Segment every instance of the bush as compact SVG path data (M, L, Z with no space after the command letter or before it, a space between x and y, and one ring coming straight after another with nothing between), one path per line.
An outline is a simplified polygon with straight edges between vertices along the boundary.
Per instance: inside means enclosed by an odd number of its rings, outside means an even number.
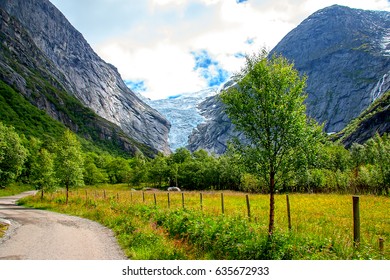
M180 209L169 212L155 212L155 218L158 225L166 229L169 235L178 239L182 239L204 252L212 259L249 260L263 259L272 260L281 260L310 258L307 252L319 255L326 253L324 248L330 247L328 240L302 239L297 239L292 233L274 232L272 236L259 233L264 229L257 228L246 219L242 219L242 217L210 216L194 211Z
M258 179L253 175L248 173L244 173L243 175L242 173L241 180L240 191L255 193L262 192L260 193L264 193L265 192L265 188L263 184L262 185L259 179Z

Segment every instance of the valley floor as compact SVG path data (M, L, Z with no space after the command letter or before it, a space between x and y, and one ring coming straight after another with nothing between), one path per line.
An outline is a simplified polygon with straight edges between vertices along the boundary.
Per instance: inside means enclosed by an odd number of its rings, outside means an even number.
M132 259L318 259L334 259L338 260L361 259L390 259L390 248L386 243L390 238L390 222L388 214L389 197L364 195L360 196L361 224L361 242L358 248L354 247L353 233L352 196L331 194L289 194L291 213L291 230L289 230L285 195L276 195L276 229L273 237L269 238L267 233L269 199L267 195L249 195L250 213L249 218L245 193L233 192L193 192L171 193L159 191L153 192L107 189L94 187L76 190L70 193L69 205L65 205L65 197L63 192L47 194L43 200L38 196L22 201L24 205L68 213L95 220L112 229L127 256ZM380 249L378 243L380 237L385 243L384 249Z

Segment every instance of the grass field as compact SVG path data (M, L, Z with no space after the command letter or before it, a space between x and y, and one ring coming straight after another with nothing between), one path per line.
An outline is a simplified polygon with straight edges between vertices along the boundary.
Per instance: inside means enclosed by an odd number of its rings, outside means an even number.
M0 188L0 197L16 195L22 192L28 191L33 189L30 185L12 184L4 188Z
M184 208L182 193L169 193L169 204L167 192L152 192L130 191L124 186L115 189L111 186L105 187L79 189L71 192L69 205L64 205L65 197L64 193L47 194L42 202L38 196L22 201L26 205L68 213L85 217L98 221L113 229L117 236L119 242L128 256L134 259L307 259L390 259L390 246L385 243L390 241L390 198L381 196L360 196L361 240L360 248L356 249L353 244L353 216L351 195L315 194L289 194L292 227L289 231L285 195L276 195L276 229L274 239L270 241L267 234L268 224L269 199L267 195L249 194L251 219L248 218L246 194L235 192L223 192L224 214L222 214L221 192L202 192L202 203L200 192L184 192ZM381 237L385 242L384 250L380 252L378 242Z

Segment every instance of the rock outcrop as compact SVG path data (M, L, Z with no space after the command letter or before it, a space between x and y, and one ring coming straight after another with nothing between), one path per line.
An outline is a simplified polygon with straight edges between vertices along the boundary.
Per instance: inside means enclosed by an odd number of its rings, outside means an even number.
M335 140L338 140L348 148L354 143L362 144L377 134L382 135L385 133L390 133L390 91L380 97L368 108L357 118L355 119L345 128L341 131L333 136Z
M37 68L41 72L58 88L75 97L85 106L89 108L99 116L117 126L128 137L154 150L169 153L168 141L169 123L162 115L140 100L124 83L115 67L103 61L92 49L83 37L67 20L58 9L47 0L0 0L0 8L20 23L20 29L24 29L26 34L31 40L24 51L29 52L30 48L39 56ZM10 65L6 65L3 59L3 69L7 69L14 74L1 75L5 78L22 88L26 88L26 78ZM30 53L24 53L25 61L29 61ZM9 50L17 53L19 50ZM27 94L28 89L23 92ZM13 35L18 36L17 32Z
M286 35L282 40L270 53L282 55L294 63L295 67L300 73L308 76L307 85L307 114L319 122L324 123L326 132L337 132L341 130L352 120L358 116L373 102L390 89L390 12L367 11L335 5L316 12L305 20L296 28ZM224 115L223 106L215 96L199 106L204 113L208 122L200 125L190 138L189 148L193 150L204 148L209 151L225 152L226 142L234 134L233 127ZM217 120L227 120L222 122ZM212 111L208 111L212 107Z
M206 100L199 104L198 108L201 114L207 121L199 125L194 129L192 134L189 136L187 148L193 152L200 148L205 150L210 153L218 154L222 154L226 151L228 143L233 137L237 137L243 140L244 139L243 135L235 130L233 125L228 117L224 112L224 106L219 99L219 95L215 95L207 98ZM231 85L227 82L224 87L220 90L224 90Z

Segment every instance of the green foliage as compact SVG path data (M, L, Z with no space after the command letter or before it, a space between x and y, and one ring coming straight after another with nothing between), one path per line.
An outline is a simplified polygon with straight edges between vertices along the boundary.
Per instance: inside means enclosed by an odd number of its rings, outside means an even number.
M390 141L389 136L385 134L382 137L377 134L375 137L369 140L363 145L356 144L351 147L351 154L353 166L352 186L356 191L365 192L370 191L379 194L390 194Z
M199 212L181 209L169 212L156 212L155 218L158 225L164 227L170 236L185 240L194 246L199 250L207 253L210 259L237 260L261 260L259 259L274 260L307 259L336 259L339 257L328 249L332 247L332 241L315 238L299 238L292 233L275 232L271 237L267 235L259 233L260 228L247 220L240 217L213 216L205 215Z
M8 127L4 125L0 121L0 186L6 185L13 181L20 175L22 171L23 165L27 157L27 150L22 144L21 140L19 136L15 131L13 127Z
M106 170L102 168L97 167L102 165L100 158L96 153L91 152L86 154L85 153L84 168L83 176L85 184L89 185L93 185L100 184L108 182L108 176Z
M20 94L0 80L0 120L5 124L12 125L19 134L23 134L29 137L34 137L43 140L49 138L59 138L65 129L64 125L52 119L43 111L34 106L30 103Z
M44 192L51 190L56 186L57 182L54 166L54 155L44 148L41 148L37 154L35 159L31 167L31 173L32 183L37 189L41 190L41 196L43 197Z
M163 154L159 153L153 161L151 161L149 168L148 176L151 183L160 188L162 188L167 179L169 176L169 169L167 159Z
M141 154L137 153L135 157L131 162L131 171L129 175L130 177L129 182L135 186L139 186L141 183L146 181L148 169L147 168L147 159Z
M266 193L269 191L263 189L264 184L262 184L258 178L257 179L255 175L248 173L243 173L241 179L241 183L240 190L245 192L260 193Z
M372 137L374 137L377 130L381 129L376 125L379 123L385 123L390 121L389 116L390 95L390 91L388 91L375 101L356 118L354 119L341 131L332 136L332 139L336 140L349 146L354 144L350 142L354 139L358 139L360 135L363 131L367 134L367 132L371 133ZM358 141L362 141L368 140L366 137L364 137Z
M59 182L62 186L66 187L67 194L66 203L68 199L68 193L69 187L80 186L84 184L83 179L83 157L81 149L81 145L76 136L68 130L66 130L63 136L60 140L57 147L57 152L56 165L57 175Z
M235 78L236 85L221 94L221 99L225 106L225 111L237 129L243 133L250 144L244 145L236 140L235 147L242 156L243 160L251 171L263 178L267 182L270 193L270 214L269 233L272 233L274 225L274 195L277 185L284 185L289 171L295 169L297 159L308 155L308 147L316 145L318 141L315 137L318 133L319 128L314 122L307 119L306 113L304 89L306 85L306 78L301 76L286 59L280 56L273 56L269 59L264 51L259 55L246 58L246 66Z
M0 197L16 195L26 191L29 191L33 189L31 186L31 185L16 183L12 183L8 185L4 188L0 188Z
M124 183L129 182L129 178L131 170L130 167L129 161L123 158L117 157L116 158L112 158L108 163L106 167L107 172L109 180L109 182L114 184L117 183Z

